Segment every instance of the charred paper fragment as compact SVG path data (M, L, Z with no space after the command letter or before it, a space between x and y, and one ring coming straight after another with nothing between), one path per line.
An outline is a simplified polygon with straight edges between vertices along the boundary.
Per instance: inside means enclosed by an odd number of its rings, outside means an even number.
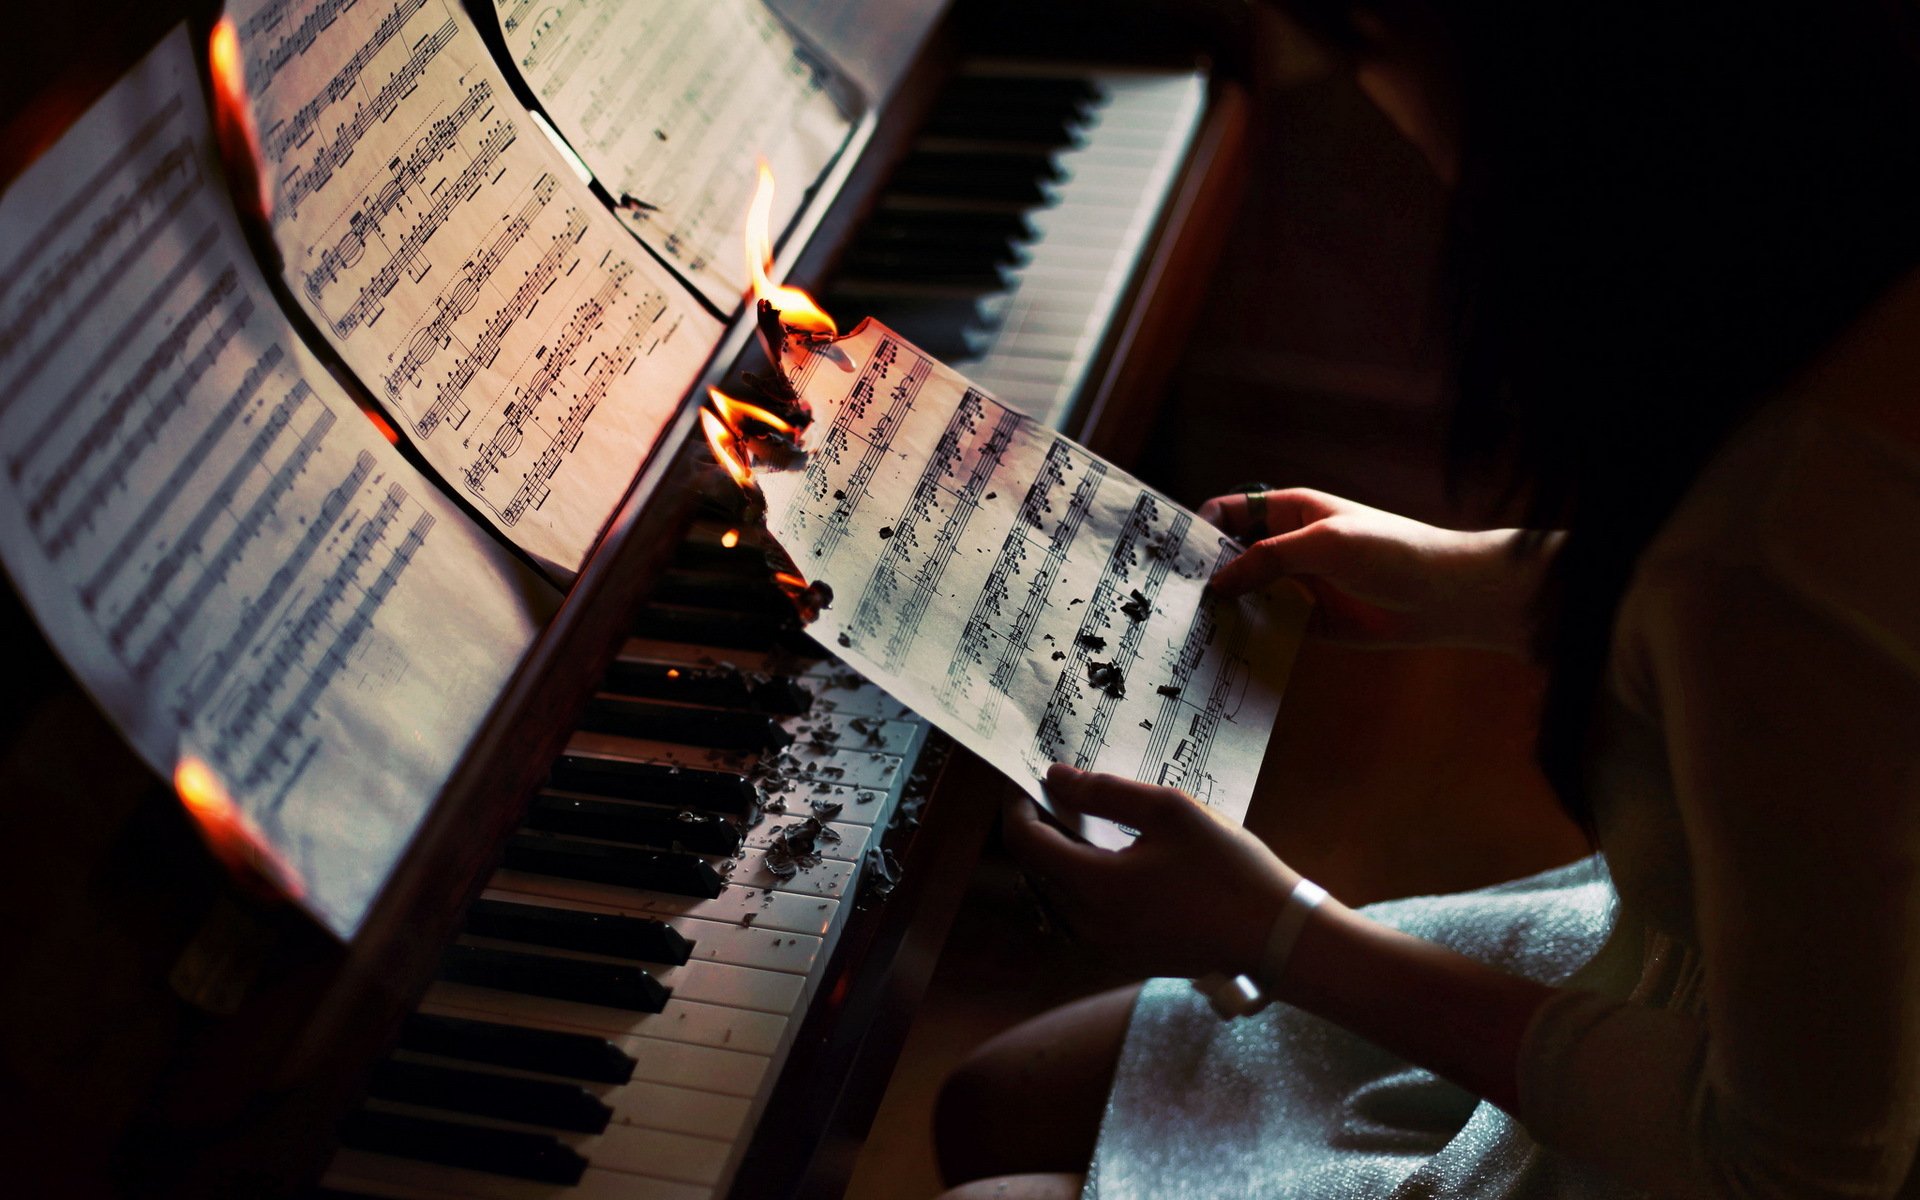
M1108 695L1117 699L1125 697L1124 678L1123 672L1115 664L1107 662L1088 661L1088 681L1090 685L1103 691Z
M1134 621L1145 621L1151 614L1151 604L1139 590L1132 590L1128 601L1123 603L1120 607L1120 611Z

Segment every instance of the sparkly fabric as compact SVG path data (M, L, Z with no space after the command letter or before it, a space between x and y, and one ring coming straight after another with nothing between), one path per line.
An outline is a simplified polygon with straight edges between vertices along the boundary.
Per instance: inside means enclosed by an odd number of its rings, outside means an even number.
M1609 1200L1634 1195L1543 1150L1503 1111L1335 1026L1298 1010L1276 1005L1255 1017L1223 1022L1185 980L1155 980L1145 988L1134 1011L1084 1194L1087 1200L1226 1200L1394 1198ZM1561 983L1596 954L1607 934L1615 899L1603 862L1596 857L1530 878L1474 892L1388 902L1365 910L1376 920L1486 962L1545 982Z

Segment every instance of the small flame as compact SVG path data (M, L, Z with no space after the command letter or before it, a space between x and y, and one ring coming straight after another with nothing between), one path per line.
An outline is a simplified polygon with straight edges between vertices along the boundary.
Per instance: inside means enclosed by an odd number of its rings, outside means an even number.
M774 580L778 586L790 593L800 593L805 591L808 586L807 581L796 573L785 571L775 571Z
M750 436L750 425L756 423L779 435L791 438L798 432L794 425L770 411L755 405L729 397L716 388L709 388L709 396L715 411L733 433L743 439Z
M264 882L280 895L297 898L305 893L304 885L295 871L272 848L258 828L234 802L217 774L204 761L188 755L177 762L173 782L179 797L215 857L244 884L256 886Z
M241 199L252 198L253 211L249 214L265 222L271 212L271 203L258 136L245 83L245 74L237 31L231 16L223 16L215 25L209 39L209 61L213 95L216 137L224 164Z
M740 487L749 489L753 483L753 474L739 440L720 418L709 409L703 408L700 413L703 430L714 457Z
M730 549L737 547L741 539L740 532L736 529L728 529L723 534L720 540L723 548Z
M771 283L768 274L774 260L770 229L775 181L770 167L763 159L759 165L758 185L748 214L745 230L745 253L752 281L752 294L756 301L764 301L779 311L782 324L792 330L807 334L831 336L837 333L836 323L803 290Z

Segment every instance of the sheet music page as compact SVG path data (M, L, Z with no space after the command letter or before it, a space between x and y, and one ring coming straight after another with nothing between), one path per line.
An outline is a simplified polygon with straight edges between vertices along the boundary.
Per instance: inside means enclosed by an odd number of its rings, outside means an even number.
M1271 594L1224 602L1204 592L1207 579L1240 548L1217 529L1094 454L985 394L875 321L819 352L799 352L788 372L814 414L799 457L783 468L757 462L754 473L768 504L767 525L809 581L829 585L833 597L808 632L871 680L996 766L1044 804L1040 778L1053 761L1181 788L1238 822L1245 814L1309 607L1304 595ZM1116 847L1131 841L1123 827L1097 820L1080 831L1097 844Z
M273 226L289 287L431 465L513 541L557 575L574 575L717 342L721 327L635 242L570 169L516 100L457 0L240 0L233 8L273 197Z
M759 0L493 0L511 55L554 124L617 201L621 218L687 278L719 311L732 313L749 287L741 245L742 225L756 181L755 157L768 161L778 182L772 226L775 236L787 226L848 136L850 125L827 90L827 69L802 48Z
M342 938L352 936L425 811L557 598L407 464L299 342L248 252L217 169L191 44L180 27L0 197L0 559L56 648L147 762L166 775L187 755L204 761L304 884L304 902Z

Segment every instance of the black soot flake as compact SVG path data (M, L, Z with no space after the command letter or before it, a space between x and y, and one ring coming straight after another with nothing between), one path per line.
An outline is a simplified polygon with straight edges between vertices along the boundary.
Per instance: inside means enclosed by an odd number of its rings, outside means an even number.
M1181 693L1181 688L1173 685L1159 685L1156 690L1159 695L1166 697L1178 697Z
M842 490L835 490L833 494L833 499L836 501L844 501L846 498L846 493Z
M1095 651L1103 651L1106 647L1105 638L1091 634L1083 633L1076 636L1076 643L1085 648Z
M1084 598L1074 598L1069 603L1068 607L1072 607L1084 603Z
M878 534L881 540L890 540L894 535L894 529L890 526L884 526L879 529Z
M1052 661L1059 661L1063 660L1067 657L1065 652L1055 650L1051 656Z
M1088 681L1090 685L1099 689L1116 699L1124 698L1125 693L1123 673L1115 664L1089 661L1088 666Z
M851 640L847 633L843 632L837 635L836 641L842 648L850 648L852 644Z
M1151 614L1151 604L1144 595L1137 590L1131 590L1130 599L1120 606L1120 611L1134 621L1145 621Z

